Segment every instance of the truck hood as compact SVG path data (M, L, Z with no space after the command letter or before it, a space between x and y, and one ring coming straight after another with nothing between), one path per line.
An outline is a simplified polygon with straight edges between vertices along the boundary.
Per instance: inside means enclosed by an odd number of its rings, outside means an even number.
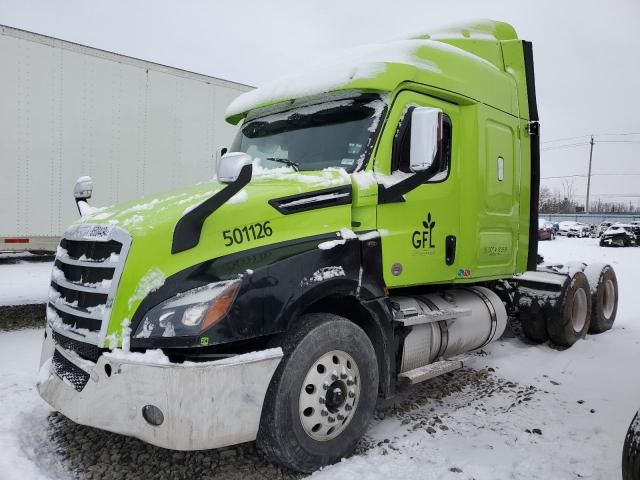
M336 232L350 226L351 206L347 204L316 209L294 214L284 214L269 203L271 200L343 186L351 184L351 176L341 169L329 169L319 172L295 172L286 168L258 170L247 185L205 220L199 243L193 248L172 255L173 231L178 222L186 213L227 186L214 180L201 183L186 189L147 197L134 201L103 208L94 208L77 223L97 225L111 225L127 232L132 239L114 301L111 320L107 334L120 336L141 302L148 294L161 286L167 277L205 261L231 254L295 239Z

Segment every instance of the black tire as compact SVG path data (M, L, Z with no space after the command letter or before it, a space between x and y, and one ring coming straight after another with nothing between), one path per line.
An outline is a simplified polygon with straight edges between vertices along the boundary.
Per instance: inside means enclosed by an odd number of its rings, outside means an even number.
M587 278L583 272L576 272L565 289L560 298L560 304L555 309L549 310L547 320L547 331L551 340L555 343L562 346L568 347L572 345L579 339L584 337L588 331L591 319L591 297L589 284Z
M338 461L351 453L364 433L373 415L378 393L378 366L374 348L366 333L351 321L332 314L314 313L302 316L299 320L298 327L288 332L282 345L284 355L272 379L265 398L257 440L257 445L269 459L297 471L309 473ZM331 351L342 351L355 361L359 373L360 393L347 422L338 436L322 441L313 438L305 430L301 418L300 403L304 381L321 357ZM318 409L324 414L325 406L319 404Z
M591 285L592 289L591 297L592 301L591 322L589 328L589 333L597 334L605 332L612 328L616 317L618 304L618 286L615 272L610 265L590 265L585 270L585 275L589 278L593 279L598 278L596 285Z
M622 476L623 480L636 480L640 479L640 411L636 413L636 414L631 423L627 432L623 448L622 457Z
M546 320L544 312L540 311L535 313L528 311L520 311L520 320L523 333L531 342L540 343L547 341L549 337L546 326Z

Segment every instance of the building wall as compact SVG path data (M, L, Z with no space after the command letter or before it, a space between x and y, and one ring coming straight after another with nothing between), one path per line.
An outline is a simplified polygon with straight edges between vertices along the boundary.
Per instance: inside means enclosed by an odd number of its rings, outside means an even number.
M94 180L93 206L108 205L163 191L172 190L212 178L215 170L215 151L218 145L229 145L237 128L224 122L224 113L230 102L251 87L99 50L28 32L0 26L0 130L2 137L0 144L0 236L59 236L78 215L72 193L76 178L89 174Z

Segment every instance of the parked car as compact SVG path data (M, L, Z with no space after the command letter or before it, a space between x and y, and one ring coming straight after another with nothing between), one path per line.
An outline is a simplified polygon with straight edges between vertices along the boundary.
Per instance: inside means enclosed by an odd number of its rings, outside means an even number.
M632 228L633 233L638 237L640 237L640 221L631 221L630 224Z
M602 236L602 235L607 229L613 225L613 222L604 221L597 227L596 234L598 238Z
M543 219L539 219L538 240L551 240L555 239L556 233L553 223Z
M628 224L615 224L607 229L600 238L600 246L625 247L637 245L637 238L633 231L633 227Z
M570 227L566 236L576 238L584 238L589 236L591 232L591 226L586 224L580 223L576 223Z
M564 222L559 222L559 225L557 234L563 236L567 236L571 227L577 224L579 222L571 221L562 221Z

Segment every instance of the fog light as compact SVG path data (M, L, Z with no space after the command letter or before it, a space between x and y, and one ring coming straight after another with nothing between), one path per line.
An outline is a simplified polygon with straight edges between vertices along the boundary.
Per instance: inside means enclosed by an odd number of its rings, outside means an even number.
M158 426L162 424L164 420L163 412L157 407L153 405L145 405L142 410L143 418L150 424L154 426Z

